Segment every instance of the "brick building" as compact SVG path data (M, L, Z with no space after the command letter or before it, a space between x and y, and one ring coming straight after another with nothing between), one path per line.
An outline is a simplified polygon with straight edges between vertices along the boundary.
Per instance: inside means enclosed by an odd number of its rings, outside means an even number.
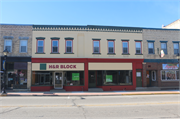
M158 89L173 88L178 88L179 84L179 74L178 67L179 67L177 58L176 58L179 51L180 34L180 30L178 29L143 29L143 35L142 33L143 41L143 54L144 58L143 67L143 77L142 86L145 87L158 87ZM165 55L163 56L165 57L160 57L160 53L162 49L163 50Z
M7 80L6 81L6 88L11 89L30 89L31 84L30 83L29 81L31 80L31 64L32 44L32 25L17 25L5 24L1 24L0 27L0 46L1 66L1 71L3 71L2 63L4 59L3 52L6 48L9 51L6 62L6 69L5 76ZM1 73L2 79L4 73Z

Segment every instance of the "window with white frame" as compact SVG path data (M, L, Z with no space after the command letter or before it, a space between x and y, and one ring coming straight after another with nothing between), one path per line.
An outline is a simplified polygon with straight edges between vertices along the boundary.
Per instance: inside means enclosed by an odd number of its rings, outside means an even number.
M156 81L156 71L152 71L152 73L151 71L152 81Z
M179 52L179 43L173 43L174 49L174 53L176 56Z
M93 53L100 53L100 41L96 40L93 40Z
M37 46L37 52L39 53L43 53L44 51L44 40L38 40L37 43L38 43Z
M20 52L27 52L27 40L20 40Z
M73 52L72 49L73 43L72 45L72 40L66 40L66 53L72 53Z
M108 41L108 53L114 53L114 41Z
M162 81L171 80L179 80L179 71L177 70L162 70L161 73L161 79Z
M136 54L142 54L141 49L141 42L140 41L136 41L135 43L136 47Z
M167 43L161 43L161 50L163 50L166 55L167 53Z
M58 41L60 40L52 40L52 53L58 53L58 48L59 50L58 45Z
M148 50L149 54L154 54L154 42L148 42Z
M6 39L4 42L4 51L5 49L9 52L12 52L12 40L10 39Z

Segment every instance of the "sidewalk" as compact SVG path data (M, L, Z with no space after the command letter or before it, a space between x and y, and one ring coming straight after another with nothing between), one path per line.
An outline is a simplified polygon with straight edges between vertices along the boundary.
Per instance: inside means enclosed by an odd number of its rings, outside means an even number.
M118 96L123 95L121 96L126 95L152 95L169 94L180 94L180 91L178 90L167 90L165 91L113 91L95 92L82 91L66 92L7 92L7 95L5 96Z

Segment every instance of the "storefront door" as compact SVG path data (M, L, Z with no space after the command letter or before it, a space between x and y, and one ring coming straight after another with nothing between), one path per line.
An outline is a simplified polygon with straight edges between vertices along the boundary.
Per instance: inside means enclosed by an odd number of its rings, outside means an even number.
M63 72L55 72L54 79L54 89L63 89Z
M96 78L95 71L89 71L89 88L95 88L96 86Z
M136 87L142 87L142 76L141 71L136 71Z

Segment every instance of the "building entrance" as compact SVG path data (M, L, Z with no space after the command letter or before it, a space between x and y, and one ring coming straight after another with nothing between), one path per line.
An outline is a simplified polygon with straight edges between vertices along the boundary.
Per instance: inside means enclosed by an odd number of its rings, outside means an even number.
M54 72L54 89L63 89L63 72Z

